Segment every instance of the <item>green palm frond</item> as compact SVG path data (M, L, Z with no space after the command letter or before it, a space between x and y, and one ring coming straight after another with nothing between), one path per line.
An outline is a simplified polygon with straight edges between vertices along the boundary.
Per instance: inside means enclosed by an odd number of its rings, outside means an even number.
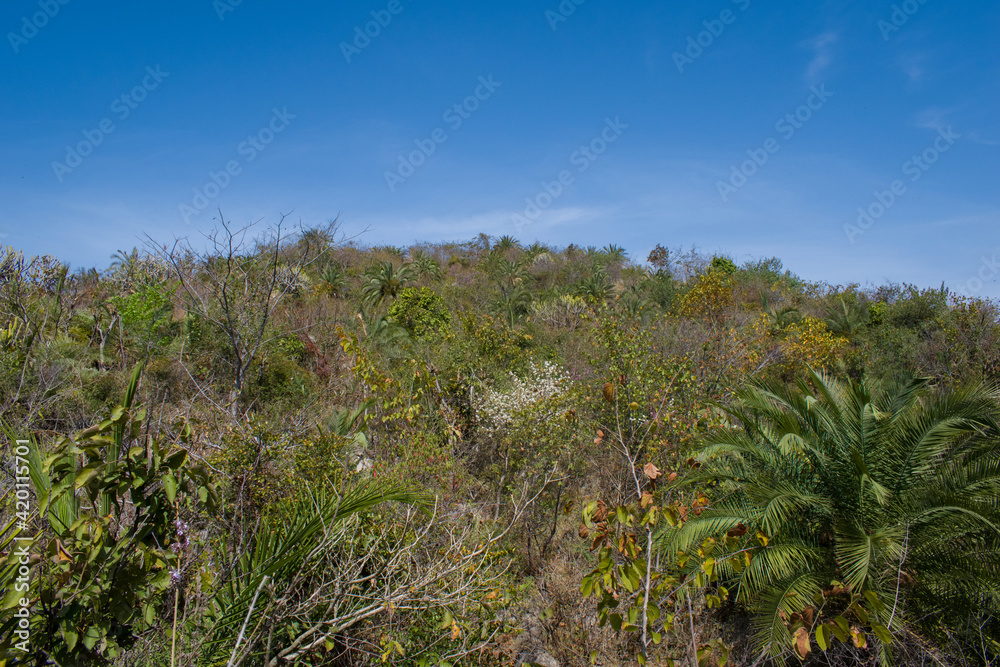
M755 610L758 646L777 658L789 645L790 638L780 615L796 608L787 596L790 590L800 595L838 579L858 595L867 592L887 606L898 606L897 593L921 602L924 610L936 611L938 622L948 622L956 609L987 609L1000 614L1000 451L1000 397L996 388L979 385L935 394L926 378L855 382L812 371L794 385L756 383L738 392L734 404L722 408L739 427L716 431L704 440L697 457L704 464L688 483L719 489L720 501L676 530L663 533L660 546L689 553L710 537L718 538L740 524L767 537L766 545L743 540L733 553L753 552L749 565L729 563L726 556L719 557L720 571L739 587L738 599Z
M791 642L791 637L782 620L782 615L787 617L809 605L812 598L823 586L822 580L811 573L802 573L771 580L771 585L760 595L753 624L755 631L755 640L760 649L768 649L768 655L773 658L778 658L788 652Z

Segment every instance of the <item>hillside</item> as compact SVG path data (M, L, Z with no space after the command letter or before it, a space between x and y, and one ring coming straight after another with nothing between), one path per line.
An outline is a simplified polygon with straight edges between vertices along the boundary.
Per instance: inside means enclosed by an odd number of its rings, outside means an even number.
M269 227L222 224L209 238L118 252L107 270L73 271L52 257L27 258L11 247L0 255L0 417L11 444L4 466L2 650L10 661L27 660L17 647L29 634L33 664L198 665L456 665L797 664L987 664L997 660L1000 492L1000 315L994 302L911 285L827 285L790 273L776 257L745 263L661 244L647 257L630 257L623 248L525 246L509 236L396 249L344 238L336 225L291 229L286 222ZM16 588L25 537L32 537L29 588Z

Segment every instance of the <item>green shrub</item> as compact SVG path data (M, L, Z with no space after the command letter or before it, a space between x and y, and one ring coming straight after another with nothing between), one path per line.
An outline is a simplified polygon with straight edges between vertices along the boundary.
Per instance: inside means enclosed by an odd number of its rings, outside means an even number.
M389 309L388 316L403 326L415 338L430 338L437 337L445 332L452 320L444 299L427 287L410 287L402 290L395 301Z
M45 459L36 444L14 448L19 477L29 479L38 503L34 534L21 544L35 557L27 591L8 586L0 610L0 656L19 664L24 655L15 648L22 598L28 601L30 645L35 664L98 665L109 664L158 621L163 594L180 580L181 560L188 544L188 527L178 512L215 507L216 491L205 468L192 462L186 449L164 445L146 435L145 411L131 409L140 374L134 373L123 403L99 423L73 437L60 436ZM11 549L0 566L5 584L22 563L18 549ZM13 522L4 529L4 538L25 539L28 527L13 528ZM185 429L178 436L185 442L191 433Z

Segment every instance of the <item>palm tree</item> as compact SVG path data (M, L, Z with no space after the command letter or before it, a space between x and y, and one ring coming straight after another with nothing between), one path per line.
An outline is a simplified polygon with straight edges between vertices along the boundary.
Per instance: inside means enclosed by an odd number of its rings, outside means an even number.
M442 280L442 273L440 265L435 259L421 250L416 250L411 253L411 259L410 263L419 277L427 276L436 281Z
M335 296L342 296L348 281L346 268L342 265L336 262L332 262L324 268L320 275L320 280L325 286L329 293Z
M414 275L412 265L405 264L397 270L391 261L386 260L370 268L363 289L363 297L366 304L372 307L376 307L386 299L395 297L409 283L413 281Z
M550 250L543 244L537 241L536 241L524 251L532 258L534 258L543 254L549 254Z
M633 286L623 293L617 301L620 311L628 317L634 319L644 319L648 313L649 303L637 289Z
M108 270L108 275L116 277L126 284L131 283L140 269L141 263L141 257L138 248L133 247L132 251L126 251L120 249L111 255L111 263Z
M1000 462L998 390L979 386L946 393L930 393L927 380L845 383L811 371L808 379L793 386L758 384L742 391L728 413L739 426L708 436L698 458L703 464L695 482L716 488L719 502L663 538L664 544L678 551L696 550L706 537L726 536L731 548L719 564L720 572L734 583L738 600L754 612L758 647L777 659L792 644L787 622L797 613L810 620L803 632L813 632L839 614L847 616L850 603L834 603L837 592L867 602L852 622L867 625L883 638L902 627L903 618L930 617L933 623L964 617L977 608L994 621L981 631L992 642L998 638L1000 571ZM878 646L883 659L889 658L884 646Z
M574 287L574 294L583 298L589 302L597 304L602 303L611 298L614 294L614 288L609 278L606 273L601 267L594 271L590 277L586 278Z
M853 302L849 303L842 296L840 300L840 307L831 307L824 321L833 333L850 337L868 323L869 314L866 308Z
M530 311L533 300L532 294L521 283L517 283L506 289L501 292L500 302L504 313L507 315L510 326L514 326L515 321L526 314Z
M495 251L502 255L513 249L520 249L520 243L513 237L509 235L504 235L498 239L493 251Z
M371 343L384 355L390 358L401 358L404 354L406 345L412 342L411 335L403 325L386 316L380 316L365 324L366 339Z
M487 267L490 277L496 285L499 292L499 306L507 316L512 327L517 318L527 313L533 298L528 288L531 277L526 264L522 261L512 262L504 258L494 250L490 257L490 261Z
M762 300L762 311L767 315L771 333L775 334L779 334L796 322L802 319L801 312L793 306L786 306L779 309L771 303L769 298L765 295Z
M605 261L610 265L620 265L624 263L628 256L627 251L623 248L614 244L610 244L604 247L601 251L605 257Z

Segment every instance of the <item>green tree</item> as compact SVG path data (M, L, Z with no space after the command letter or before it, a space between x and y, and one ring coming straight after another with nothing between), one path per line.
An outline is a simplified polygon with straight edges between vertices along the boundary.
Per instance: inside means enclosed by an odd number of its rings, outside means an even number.
M694 482L717 487L719 501L681 529L664 533L665 542L680 552L696 548L707 538L724 534L733 545L718 566L737 585L738 599L754 611L758 648L778 658L794 645L801 658L809 652L812 637L826 651L833 636L863 647L866 628L879 636L878 651L886 661L893 638L905 619L918 622L929 615L957 626L975 608L991 619L982 629L984 651L995 653L1000 572L1000 454L997 447L998 391L980 386L950 392L930 393L927 379L889 382L842 382L810 371L809 379L792 386L758 384L740 392L736 404L727 410L736 427L718 431L706 440L698 458L704 465Z
M388 316L400 324L415 338L438 335L444 331L451 321L451 316L443 298L431 290L425 287L403 289L388 311Z
M710 270L718 271L724 275L731 275L736 273L740 270L730 258L722 256L713 256L710 266Z

